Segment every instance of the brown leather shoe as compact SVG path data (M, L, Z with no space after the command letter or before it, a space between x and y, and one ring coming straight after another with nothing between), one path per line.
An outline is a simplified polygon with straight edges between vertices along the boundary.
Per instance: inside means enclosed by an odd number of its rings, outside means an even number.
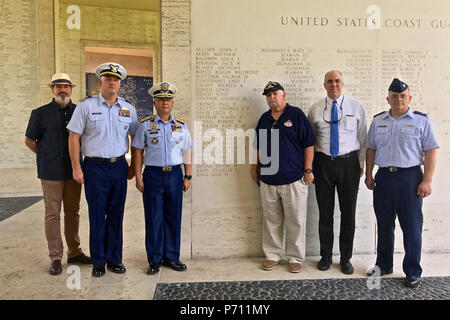
M61 274L62 270L62 267L61 260L55 260L51 262L49 269L49 273L52 275L57 275Z
M82 251L79 255L74 257L68 258L67 262L70 263L75 263L88 264L92 264L91 259L88 255L87 257Z
M278 261L268 260L266 260L263 264L263 268L264 270L269 271L273 270L276 265L278 265Z
M293 273L299 273L301 270L301 264L299 263L289 263L289 271Z

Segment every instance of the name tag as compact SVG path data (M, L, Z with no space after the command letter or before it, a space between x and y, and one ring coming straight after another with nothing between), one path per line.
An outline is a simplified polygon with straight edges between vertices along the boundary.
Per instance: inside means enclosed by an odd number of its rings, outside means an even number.
M94 115L100 115L103 113L99 112L94 112L90 114Z

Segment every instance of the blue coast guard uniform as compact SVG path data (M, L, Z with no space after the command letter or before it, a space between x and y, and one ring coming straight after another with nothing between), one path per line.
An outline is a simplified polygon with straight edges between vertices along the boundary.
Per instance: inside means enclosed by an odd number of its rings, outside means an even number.
M98 94L84 99L78 105L67 127L70 131L80 134L81 151L84 156L82 167L85 178L85 194L89 209L90 231L90 252L94 266L117 265L122 263L122 246L123 242L122 229L124 208L127 190L127 180L128 166L125 156L129 149L129 135L134 136L137 130L138 122L135 108L124 99L119 97L114 105L110 108L102 95ZM120 65L113 63L106 63L97 67L96 73L99 78L103 75L113 75L123 80L126 76L126 70Z
M420 278L422 271L420 264L422 239L422 229L423 223L422 204L423 200L417 194L418 187L423 179L422 165L425 151L434 148L439 148L429 116L418 111L412 111L410 107L408 112L397 120L390 116L389 111L382 112L374 116L368 133L367 148L375 150L375 163L379 168L375 176L375 186L373 194L373 203L377 221L378 232L377 255L376 265L382 270L390 271L393 267L394 237L395 219L397 214L403 233L405 254L403 262L403 269L407 277ZM408 89L408 85L395 78L388 90L400 93Z
M144 160L145 168L143 174L143 181L144 185L143 200L145 213L146 231L146 246L148 264L175 261L179 261L183 190L183 175L181 165L183 161L183 152L193 148L193 142L186 123L182 120L170 116L170 121L164 122L157 113L154 117L141 118L132 146L138 149L145 150ZM174 97L177 88L168 83L160 83L151 88L149 92L154 97Z

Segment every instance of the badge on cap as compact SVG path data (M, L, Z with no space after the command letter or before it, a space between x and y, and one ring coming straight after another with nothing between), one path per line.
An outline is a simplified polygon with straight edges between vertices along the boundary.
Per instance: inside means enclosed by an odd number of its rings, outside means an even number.
M263 93L263 95L266 95L269 91L274 90L274 91L279 90L280 90L284 91L284 89L279 82L269 81L264 88Z
M119 66L117 65L110 64L110 68L112 72L117 73L117 72L119 68Z
M123 80L127 77L127 72L125 68L121 65L117 63L113 62L107 62L97 66L95 74L99 78L102 76L108 76L108 75L117 77Z
M172 98L176 95L176 92L177 88L172 84L168 82L162 82L157 84L156 84L149 89L148 93L155 98L159 97L163 97Z

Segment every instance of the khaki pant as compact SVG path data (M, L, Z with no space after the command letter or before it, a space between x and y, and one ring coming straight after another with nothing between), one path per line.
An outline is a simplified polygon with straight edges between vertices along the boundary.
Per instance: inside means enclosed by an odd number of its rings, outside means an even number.
M263 250L267 260L279 261L282 257L283 239L283 224L285 221L286 230L285 254L290 263L302 263L305 259L305 251L307 203L308 187L300 180L290 184L277 186L260 183L260 192L262 201L263 213Z
M63 245L60 228L60 224L61 202L64 206L64 232L66 241L68 248L68 257L70 258L78 255L81 253L79 236L78 232L79 228L79 209L81 190L81 185L73 180L47 180L41 179L41 183L43 191L45 210L45 233L48 245L50 261L61 260L63 255Z

